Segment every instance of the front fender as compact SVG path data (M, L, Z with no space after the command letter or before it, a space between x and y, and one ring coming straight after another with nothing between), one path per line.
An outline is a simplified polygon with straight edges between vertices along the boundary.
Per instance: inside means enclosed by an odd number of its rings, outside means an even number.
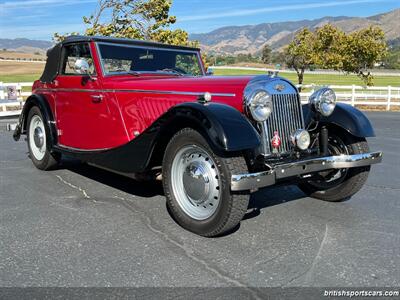
M363 112L352 106L344 103L337 103L336 107L332 115L328 117L322 117L320 121L324 124L334 124L342 128L353 135L357 137L374 137L375 135L374 130L369 120ZM308 104L303 105L303 112L305 119L307 125L311 120L314 115L314 112L310 108Z
M13 136L14 140L18 141L21 134L25 134L27 129L27 118L30 110L33 106L37 106L40 110L42 114L44 121L48 126L44 127L47 129L46 134L48 138L48 144L50 148L57 143L57 131L54 120L54 116L48 103L44 96L36 94L33 94L27 99L20 115L18 124L14 132Z
M260 139L258 133L250 122L239 111L232 107L227 105L216 103L203 104L192 102L179 104L170 110L161 118L167 121L166 123L172 122L176 119L184 118L188 120L205 135L209 142L211 147L220 152L233 152L256 148L260 145Z

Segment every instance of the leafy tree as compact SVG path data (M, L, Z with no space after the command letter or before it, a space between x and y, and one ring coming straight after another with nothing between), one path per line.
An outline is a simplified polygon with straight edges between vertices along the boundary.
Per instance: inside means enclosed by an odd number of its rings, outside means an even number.
M387 57L384 59L383 63L386 68L393 69L400 69L400 46L396 46L398 47L393 47L393 48L389 50Z
M346 45L346 35L343 31L336 27L330 24L327 24L322 27L318 28L314 33L313 47L313 51L314 63L318 66L327 69L341 70L343 67L343 55Z
M373 77L369 70L373 68L376 63L382 61L387 54L387 46L384 33L381 28L371 26L371 27L357 31L348 34L345 40L344 51L342 60L344 65L339 69L347 73L355 73L368 85L373 85Z
M285 50L286 63L289 68L293 68L296 72L298 77L298 83L303 84L305 70L314 64L315 59L314 54L314 34L308 28L304 28L298 32L292 41Z
M262 56L261 58L264 63L267 64L271 62L272 55L270 54L272 54L272 50L269 45L265 45L262 50Z
M105 36L121 37L134 39L147 40L151 40L169 44L199 47L198 41L189 41L187 32L180 29L173 30L168 27L176 22L176 17L168 15L172 4L172 0L99 0L97 9L94 13L87 17L83 17L83 21L87 28L84 35L92 36L96 35ZM55 33L54 40L58 41L63 40L66 36ZM75 32L70 35L79 34Z
M290 43L285 52L288 67L294 68L297 72L299 84L303 83L304 70L315 66L322 68L338 70L347 73L353 73L360 77L367 85L373 85L373 77L370 71L376 63L382 61L387 53L387 48L384 33L379 27L371 27L347 34L341 30L329 24L327 24L313 32L306 28L297 33L293 41Z

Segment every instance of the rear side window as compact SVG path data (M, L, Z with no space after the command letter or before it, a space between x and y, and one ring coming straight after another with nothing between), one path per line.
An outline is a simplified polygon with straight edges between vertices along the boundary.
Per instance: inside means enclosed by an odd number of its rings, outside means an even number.
M64 46L63 53L63 62L61 72L61 74L66 75L72 75L83 76L76 72L74 67L75 63L78 59L84 59L88 62L89 66L89 71L90 75L95 75L95 69L93 59L91 55L89 44L85 43L80 44L76 44Z

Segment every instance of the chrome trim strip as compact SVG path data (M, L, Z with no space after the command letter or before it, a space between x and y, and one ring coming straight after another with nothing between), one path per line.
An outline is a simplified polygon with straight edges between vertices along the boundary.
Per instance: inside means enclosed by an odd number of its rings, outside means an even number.
M166 94L179 95L202 96L207 92L195 92L173 91L151 90L128 89L89 89L67 88L40 88L35 91L39 91L58 92L56 91L65 92L88 92L95 93L112 92L141 93ZM219 97L234 97L237 95L233 93L211 93L212 96Z
M106 151L111 149L113 148L108 148L90 149L83 149L71 147L60 144L58 144L57 147L58 148L61 150L71 151L80 152L99 152Z
M253 191L263 187L274 185L277 180L295 176L317 172L325 170L360 167L380 163L382 160L383 152L374 152L368 153L349 155L332 156L308 159L277 165L275 165L271 170L255 173L231 175L231 191L239 191L248 190Z

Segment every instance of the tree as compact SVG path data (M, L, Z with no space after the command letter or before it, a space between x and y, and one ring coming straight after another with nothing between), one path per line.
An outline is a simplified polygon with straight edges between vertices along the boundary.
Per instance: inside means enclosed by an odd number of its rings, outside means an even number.
M346 45L346 35L343 31L336 27L330 24L327 24L317 29L314 34L313 52L314 60L314 64L322 68L328 69L341 70L343 67L343 55Z
M396 46L398 47L393 47L393 48L389 50L388 54L384 60L383 62L385 67L385 68L392 69L400 69L400 46Z
M327 24L313 32L306 28L297 33L292 42L290 43L285 52L288 67L294 68L297 72L299 84L303 84L304 70L315 65L321 68L337 70L346 73L354 73L362 79L366 85L373 85L373 77L370 71L376 63L381 62L387 54L387 48L384 33L379 27L371 27L347 34L341 30L329 24Z
M298 83L303 84L305 70L313 64L315 59L314 54L314 35L308 28L304 28L298 32L292 41L285 50L286 63L289 68L293 68L296 72L298 77Z
M199 47L198 41L189 41L187 32L180 29L171 30L169 27L176 22L176 17L168 15L172 4L172 0L99 0L97 9L94 13L87 17L83 17L83 22L88 26L84 35L94 36L95 35L120 37L144 40L150 40L170 44L192 46ZM55 32L54 40L58 41L62 40L66 37ZM78 33L71 33L73 35Z
M271 53L272 55L272 50L269 45L265 45L262 50L262 61L266 64L270 63L271 61L272 56Z
M342 60L344 65L339 69L347 73L355 73L368 85L373 85L373 77L370 71L376 63L380 62L387 56L387 46L384 33L382 29L378 27L371 26L371 27L350 33L346 36Z

